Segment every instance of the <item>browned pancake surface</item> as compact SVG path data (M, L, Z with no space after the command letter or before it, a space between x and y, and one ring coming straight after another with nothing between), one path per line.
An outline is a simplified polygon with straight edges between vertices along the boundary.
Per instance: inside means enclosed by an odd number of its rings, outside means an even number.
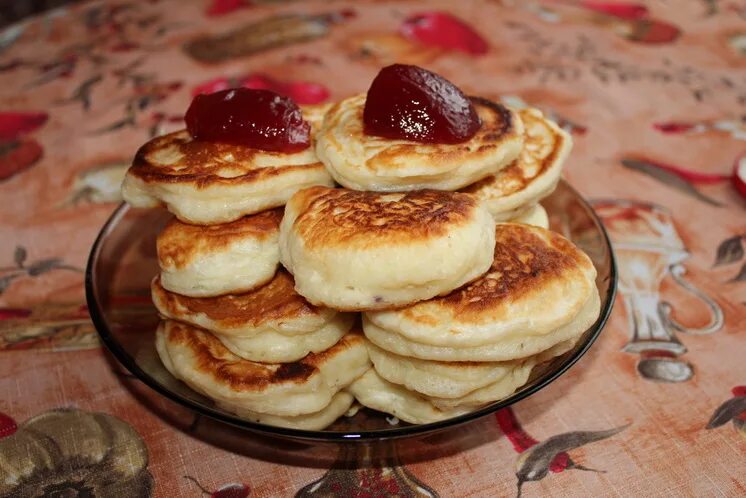
M152 139L141 147L136 154L129 173L146 182L192 183L199 187L205 187L216 184L254 183L293 171L324 170L323 165L319 162L297 165L283 165L283 160L287 160L288 154L280 152L265 151L237 145L193 140L185 129Z
M184 307L192 313L203 313L212 320L220 322L223 327L242 326L259 327L269 322L296 320L303 317L319 316L322 311L309 303L295 291L293 278L285 269L280 269L269 283L250 292L239 294L230 294L216 297L198 298L185 296L168 291L161 286L159 277L154 280L152 289L160 298L162 305L173 316L180 316Z
M381 193L313 187L297 193L291 201L300 213L294 222L294 228L303 239L306 247L374 247L378 245L395 245L442 236L454 228L469 222L478 206L477 201L468 195L444 191L424 190L401 193Z
M434 315L419 312L422 306L448 309L462 323L479 323L485 312L508 316L510 304L539 291L554 282L566 280L584 272L592 271L592 264L587 256L566 239L551 231L522 224L498 224L496 231L496 243L493 264L486 274L473 282L449 294L404 309L400 312L409 320L432 326L436 325Z
M241 218L233 222L215 225L193 225L182 222L175 218L170 221L158 236L156 244L158 257L162 265L182 268L201 255L216 252L237 241L248 238L252 238L261 241L279 233L279 225L283 215L283 208L277 208Z
M532 181L546 172L557 161L558 155L563 150L567 137L544 123L543 118L537 115L534 109L525 109L518 112L525 128L524 137L524 147L518 159L502 170L460 190L465 193L475 193L486 188L503 196L510 195L525 189ZM537 153L538 149L546 146L547 138L552 145L547 155ZM533 128L538 128L550 137L531 132Z
M186 348L195 360L194 369L212 377L222 385L230 387L234 392L261 392L274 385L281 384L303 384L313 375L318 373L321 365L351 347L356 346L364 341L359 329L345 335L339 342L329 349L321 353L311 354L296 362L271 364L248 361L233 354L215 337L206 330L169 320L166 324L166 340L172 348L176 346Z

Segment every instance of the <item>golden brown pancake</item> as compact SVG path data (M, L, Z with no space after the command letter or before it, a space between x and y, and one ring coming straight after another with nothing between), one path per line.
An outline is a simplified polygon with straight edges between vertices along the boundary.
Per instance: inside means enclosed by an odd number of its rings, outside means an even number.
M468 361L503 361L530 356L570 338L553 332L576 322L582 314L582 323L593 322L598 314L598 293L595 286L596 271L588 256L559 234L535 226L505 223L497 225L493 263L485 275L449 294L395 310L366 312L364 324L366 335L379 347L402 355L437 360ZM459 350L470 351L474 356L459 354ZM565 333L575 335L577 331L570 327Z
M264 284L272 278L279 264L279 226L284 211L279 208L248 216L226 224L204 226L187 224L173 218L159 235L156 244L163 286L171 291L190 296L201 297L248 291Z
M347 334L335 345L322 353L310 354L301 360L290 363L261 363L244 360L230 352L220 341L207 331L171 320L162 323L156 335L158 352L166 367L172 374L199 392L221 403L256 412L287 416L318 412L328 405L335 394L365 372L370 366L364 339L358 331Z
M193 225L181 222L174 218L166 226L158 236L156 243L159 261L170 267L181 269L205 255L220 251L233 244L244 240L248 237L261 241L265 240L279 232L279 225L283 215L283 208L276 208L253 215L244 217L230 223L214 225Z
M365 134L363 116L365 93L344 100L334 105L327 113L323 124L317 135L316 153L336 181L345 187L358 190L389 191L404 191L431 188L442 190L456 190L497 172L517 158L523 144L523 123L515 112L501 105L482 98L471 98L482 122L482 126L473 138L461 144L433 144L391 139Z
M314 185L333 186L333 181L315 154L313 144L303 151L292 153L266 151L238 145L193 140L186 129L152 139L139 149L122 185L122 193L125 200L136 207L154 207L163 204L181 220L188 223L205 225L231 222L243 216L284 205L288 198L297 190ZM325 110L325 106L309 106L306 110L313 129L318 127L318 123Z
M293 279L286 271L280 270L268 284L248 293L205 298L196 298L184 296L164 290L156 276L151 285L153 301L161 315L213 331L220 341L235 354L249 360L267 362L285 362L296 361L311 352L320 352L332 346L352 327L353 315L339 313L334 310L312 306L293 290Z
M269 330L295 334L314 331L337 315L337 311L312 305L294 290L293 276L281 268L267 284L249 292L208 298L194 298L166 291L161 285L158 278L154 279L152 286L154 301L160 312L168 317L190 322L201 322L194 324L225 334L254 335Z
M311 302L343 310L381 309L410 303L450 291L477 277L487 269L491 263L494 243L494 222L488 212L471 196L450 192L429 190L401 193L377 193L315 187L298 192L289 202L280 229L281 262L295 275L296 290Z
M551 121L545 118L539 110L530 108L517 111L524 125L524 145L519 157L508 166L498 172L460 190L473 195L483 202L498 221L505 221L519 216L522 208L527 205L534 204L554 191L561 174L562 167L572 147L572 137Z
M367 249L378 246L403 245L424 240L430 237L447 235L453 228L468 223L477 207L475 200L462 195L433 190L403 193L382 194L341 189L326 189L322 187L306 189L295 196L294 201L308 207L294 220L293 229L303 239L307 248L331 248L339 246Z

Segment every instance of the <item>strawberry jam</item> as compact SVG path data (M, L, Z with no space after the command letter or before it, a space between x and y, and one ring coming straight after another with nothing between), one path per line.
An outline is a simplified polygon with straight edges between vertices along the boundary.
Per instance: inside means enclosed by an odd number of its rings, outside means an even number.
M193 100L185 116L188 131L195 140L229 143L267 151L291 153L306 149L310 144L310 126L303 118L299 107L290 99L268 90L233 88L205 95L197 95Z
M474 136L481 126L481 122L469 98L464 95L461 90L443 77L419 67L410 65L394 64L382 69L372 83L368 91L363 116L365 133L386 138L410 140L425 143L438 143L449 144L465 142Z

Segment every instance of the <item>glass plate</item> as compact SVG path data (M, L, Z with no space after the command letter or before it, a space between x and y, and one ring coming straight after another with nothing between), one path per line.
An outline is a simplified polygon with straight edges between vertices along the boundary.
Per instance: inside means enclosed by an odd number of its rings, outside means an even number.
M412 425L401 422L392 426L390 416L364 408L353 417L343 417L327 429L320 431L299 430L275 427L247 421L217 407L209 400L174 378L162 365L155 350L154 333L159 320L150 299L150 281L158 271L155 247L156 236L172 215L161 209L146 210L130 208L126 203L118 207L102 229L92 249L86 272L86 293L91 316L103 342L120 363L135 376L160 394L201 414L238 427L274 436L296 439L334 442L407 437L444 430L473 420L512 404L540 390L568 370L589 348L600 333L610 314L616 289L616 269L609 240L601 223L587 202L563 180L552 195L542 202L549 214L551 228L571 240L591 257L598 271L597 284L601 299L601 313L594 325L587 330L572 350L534 369L528 382L509 397L464 415L436 423Z

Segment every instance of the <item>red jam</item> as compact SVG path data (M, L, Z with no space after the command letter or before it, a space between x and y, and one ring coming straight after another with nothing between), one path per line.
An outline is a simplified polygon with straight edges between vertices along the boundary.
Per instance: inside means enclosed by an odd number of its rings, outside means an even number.
M410 65L394 64L382 69L372 83L368 91L363 116L365 133L386 138L410 140L425 143L436 143L451 144L464 142L474 136L481 126L481 121L469 98L464 95L461 90L443 77L419 67Z
M310 126L303 118L299 107L290 99L268 90L233 88L205 95L197 95L193 100L185 116L188 131L195 140L227 143L246 146L260 150L290 153L306 149L310 144Z

